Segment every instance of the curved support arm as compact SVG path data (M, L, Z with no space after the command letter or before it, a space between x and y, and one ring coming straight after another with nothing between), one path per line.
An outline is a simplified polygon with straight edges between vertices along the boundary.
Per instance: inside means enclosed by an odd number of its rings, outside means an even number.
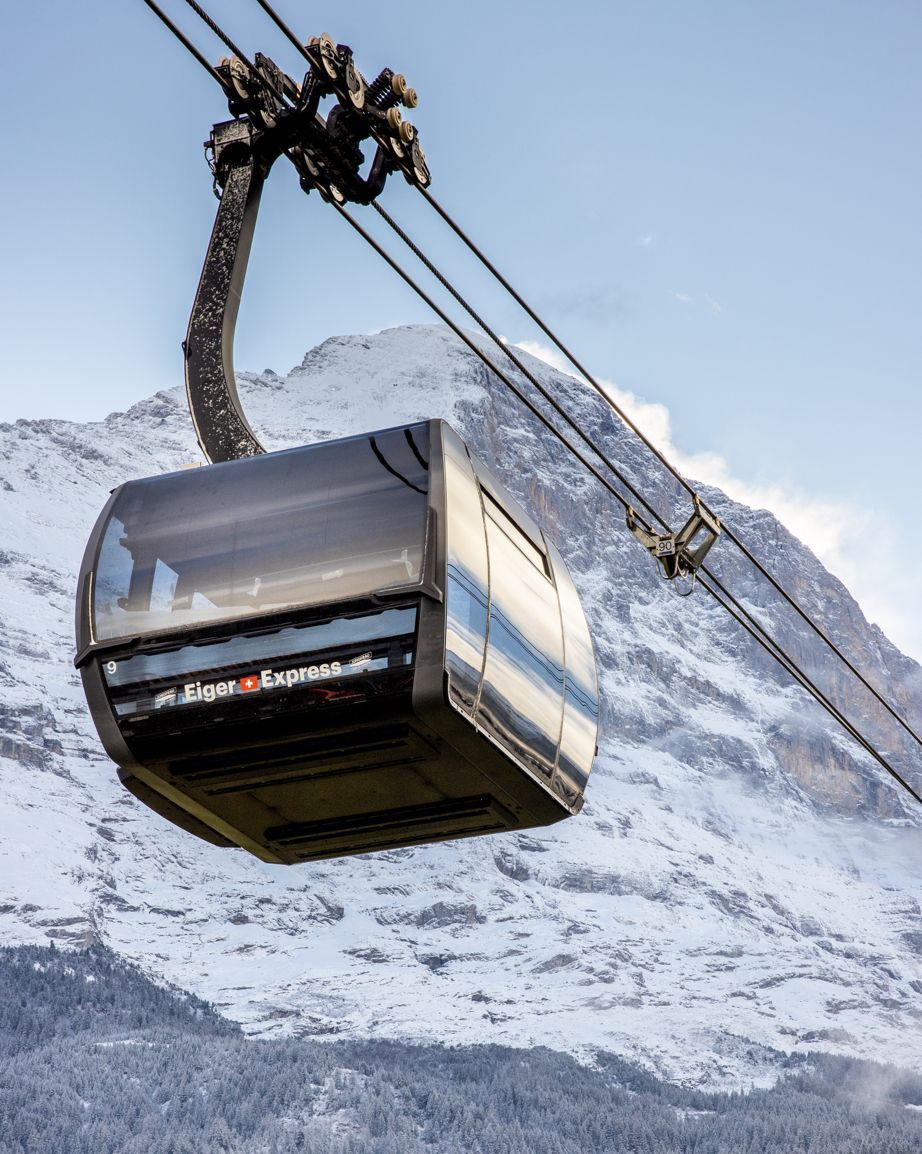
M303 49L312 65L301 87L279 70L272 61L257 52L255 67L238 58L220 63L216 71L230 96L229 106L236 119L215 125L209 142L216 185L222 192L184 343L187 398L198 441L206 460L213 463L258 455L265 451L245 417L238 397L233 363L234 332L263 183L274 161L284 154L293 162L306 192L316 189L324 200L370 204L382 190L390 172L401 171L409 182L425 188L431 179L415 128L402 120L396 105L416 106L416 95L403 78L386 68L369 87L354 67L351 50L323 35ZM376 141L377 150L368 176L362 176L363 155L360 146L366 140ZM324 121L317 109L323 95L337 95L340 99Z
M211 463L258 455L265 450L245 418L238 396L233 364L234 332L265 174L264 167L249 148L238 148L231 159L222 157L221 174L223 188L184 343L186 388L189 407L198 442L206 459ZM240 129L239 123L230 122L228 130Z

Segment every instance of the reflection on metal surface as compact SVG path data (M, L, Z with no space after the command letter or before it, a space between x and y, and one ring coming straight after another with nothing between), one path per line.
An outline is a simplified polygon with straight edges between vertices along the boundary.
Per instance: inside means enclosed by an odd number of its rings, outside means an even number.
M270 634L188 646L174 650L102 662L102 671L117 715L143 714L179 706L218 705L252 694L263 695L315 685L327 686L326 700L336 699L335 687L346 678L412 665L417 612L413 606L312 625L288 628Z
M536 547L522 530L492 496L485 489L482 493L484 513L502 531L530 563L544 575L549 577L549 571L544 553Z
M449 674L451 690L466 712L472 712L475 706L483 667L488 615L486 596L475 584L468 574L457 568L449 571L447 593L447 629L446 668Z
M447 506L446 667L451 704L471 716L495 740L555 790L571 806L579 803L594 758L599 714L595 664L587 625L575 588L557 549L546 543L539 549L540 533L526 520L528 532L511 517L509 510L477 482L478 465L447 438L444 462Z
M599 717L599 705L595 663L588 627L575 589L558 553L552 549L551 558L557 581L564 632L566 675L563 724L555 784L570 801L579 797L585 788L595 752Z
M554 585L528 561L506 533L489 517L486 522L490 562L491 592L488 648L477 718L505 746L524 760L529 768L549 778L554 770L562 720L564 676L560 617Z
M445 666L449 676L449 692L452 703L468 714L473 714L482 676L486 643L488 603L488 567L485 533L479 488L466 450L446 438L444 465L446 497L446 564L447 570L446 609L447 613Z

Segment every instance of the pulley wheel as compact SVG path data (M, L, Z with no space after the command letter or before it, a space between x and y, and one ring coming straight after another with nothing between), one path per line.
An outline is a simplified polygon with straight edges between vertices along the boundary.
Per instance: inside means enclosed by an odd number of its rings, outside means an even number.
M364 79L355 67L351 59L346 66L345 75L345 81L350 102L355 110L359 111L365 106L365 96L366 88Z
M421 186L426 187L431 183L431 175L429 171L425 153L419 141L418 137L415 137L412 144L411 151L411 161L415 177Z
M338 54L337 45L327 33L323 33L319 38L316 45L323 68L330 79L335 81L339 75Z
M249 71L246 65L237 57L232 57L229 62L229 72L232 85L236 93L242 100L247 101L251 98L248 86L249 76Z
M274 128L278 122L273 110L265 103L257 109L257 114L264 127L268 129Z

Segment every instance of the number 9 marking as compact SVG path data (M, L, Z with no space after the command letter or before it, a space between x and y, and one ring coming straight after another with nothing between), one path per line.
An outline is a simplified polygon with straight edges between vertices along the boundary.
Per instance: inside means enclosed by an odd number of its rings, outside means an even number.
M112 674L116 673L117 669L117 663L111 660L106 663L105 668L107 673Z

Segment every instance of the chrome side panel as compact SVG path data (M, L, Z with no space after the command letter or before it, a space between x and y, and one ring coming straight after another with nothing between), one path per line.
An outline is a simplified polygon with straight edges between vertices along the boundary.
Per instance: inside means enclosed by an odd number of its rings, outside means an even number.
M446 623L445 666L448 676L448 692L451 703L468 715L474 713L482 679L487 638L489 588L489 570L484 521L479 488L466 448L447 426L444 437L446 568Z
M490 563L490 599L488 648L476 717L483 727L530 770L550 783L556 763L563 709L563 646L556 590L548 575L540 571L492 517L485 517Z
M575 587L560 555L517 502L447 425L443 425L445 487L446 615L445 650L446 692L450 705L471 718L477 729L557 796L570 812L578 811L595 754L598 722L598 694L594 658L588 627Z
M599 720L599 700L596 667L589 629L575 586L561 556L554 546L549 544L548 549L555 575L563 628L566 672L563 723L555 782L555 786L571 804L583 794L595 754Z

